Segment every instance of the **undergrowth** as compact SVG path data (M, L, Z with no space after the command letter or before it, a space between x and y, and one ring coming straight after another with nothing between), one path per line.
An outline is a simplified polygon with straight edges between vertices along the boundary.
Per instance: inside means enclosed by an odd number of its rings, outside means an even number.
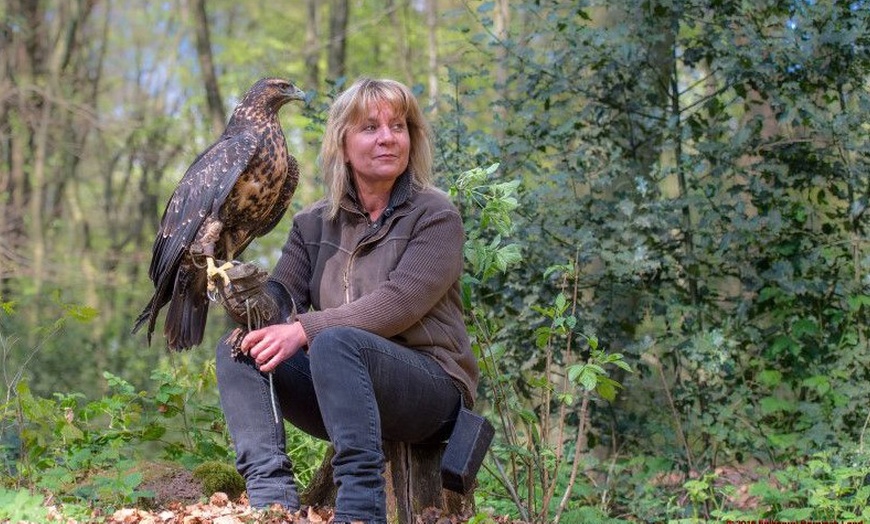
M144 472L150 462L157 460L168 461L189 470L209 461L233 467L234 453L217 397L213 358L197 364L196 359L179 357L165 362L150 374L150 387L139 391L126 379L104 371L105 395L91 400L79 392L58 392L47 398L32 394L22 369L13 371L3 368L7 390L6 400L0 407L0 469L3 489L0 493L0 508L18 508L1 510L0 517L14 521L24 520L41 521L43 496L55 503L63 503L67 512L88 518L89 508L100 508L104 511L123 506L146 504L155 494L140 489ZM288 427L287 449L297 467L298 482L303 486L309 481L326 449L326 444ZM5 356L23 349L19 340L0 333L0 348ZM50 338L70 320L88 322L88 315L65 316L42 334ZM29 350L34 356L45 341L41 340ZM5 315L14 314L12 304L6 303Z

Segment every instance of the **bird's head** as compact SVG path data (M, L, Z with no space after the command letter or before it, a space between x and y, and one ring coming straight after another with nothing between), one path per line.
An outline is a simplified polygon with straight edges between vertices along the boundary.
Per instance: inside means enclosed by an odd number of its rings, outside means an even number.
M268 84L271 90L273 87L282 98L287 102L294 100L298 100L302 101L306 100L306 93L295 85L288 81L280 79L269 79Z
M294 100L306 100L306 93L287 80L279 78L263 78L254 84L248 91L239 105L247 107L261 107L270 109L276 111L287 102Z

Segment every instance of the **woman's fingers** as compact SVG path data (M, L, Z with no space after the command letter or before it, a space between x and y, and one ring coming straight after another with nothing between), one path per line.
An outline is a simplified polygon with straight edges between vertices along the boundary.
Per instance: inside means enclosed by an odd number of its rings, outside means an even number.
M242 341L242 349L253 358L263 372L268 372L274 369L284 360L292 356L296 349L290 336L293 332L293 328L288 325L275 325L249 332Z

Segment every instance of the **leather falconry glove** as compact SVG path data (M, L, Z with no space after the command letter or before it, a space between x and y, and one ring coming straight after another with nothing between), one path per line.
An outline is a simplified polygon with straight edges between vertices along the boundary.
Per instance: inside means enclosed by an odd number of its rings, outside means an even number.
M269 325L288 321L294 314L293 302L289 294L281 284L268 280L268 273L254 264L233 261L233 267L226 271L230 283L225 285L222 279L215 279L219 301L233 321L241 326L233 331L228 338L233 350L234 356L240 353L240 342L248 332Z

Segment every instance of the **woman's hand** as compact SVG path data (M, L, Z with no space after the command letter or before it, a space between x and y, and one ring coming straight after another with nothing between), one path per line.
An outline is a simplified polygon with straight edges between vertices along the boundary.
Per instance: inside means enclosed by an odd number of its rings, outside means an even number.
M259 366L260 371L267 373L272 371L282 362L291 357L301 348L308 344L307 337L302 326L298 321L290 324L276 324L248 333L241 342L241 350L251 356Z

